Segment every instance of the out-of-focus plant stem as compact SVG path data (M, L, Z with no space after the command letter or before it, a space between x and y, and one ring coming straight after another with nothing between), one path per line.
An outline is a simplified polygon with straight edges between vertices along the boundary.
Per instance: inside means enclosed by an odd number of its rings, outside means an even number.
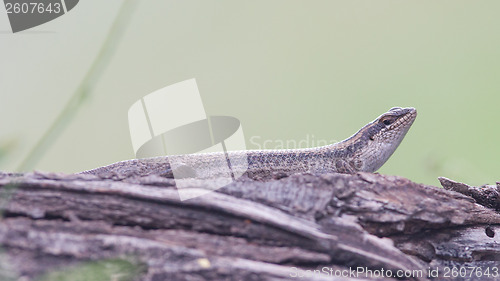
M84 100L89 98L94 88L108 65L113 54L120 40L123 35L138 0L125 0L122 5L111 27L105 40L91 66L83 79L59 115L45 133L38 141L18 168L18 171L24 171L33 169L38 162L58 137L71 122L79 109L82 105Z

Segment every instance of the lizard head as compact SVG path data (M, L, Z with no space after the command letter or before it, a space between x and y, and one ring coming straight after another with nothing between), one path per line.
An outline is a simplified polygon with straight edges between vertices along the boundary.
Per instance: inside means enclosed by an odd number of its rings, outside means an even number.
M359 151L364 155L360 158L364 160L363 171L373 172L379 169L389 158L392 155L403 139L416 118L417 112L415 108L410 107L408 108L395 107L383 114L359 131L363 133L366 143L365 149Z
M394 107L387 112L379 116L379 117L362 128L355 134L349 138L333 145L334 157L346 159L350 166L349 171L353 172L357 171L370 172L374 172L380 168L389 158L397 148L403 139L416 118L418 112L413 108L406 108Z
M367 126L372 128L369 132L369 136L370 140L399 145L399 144L406 134L416 118L417 114L416 109L411 107L409 108L393 107L387 112L383 114Z

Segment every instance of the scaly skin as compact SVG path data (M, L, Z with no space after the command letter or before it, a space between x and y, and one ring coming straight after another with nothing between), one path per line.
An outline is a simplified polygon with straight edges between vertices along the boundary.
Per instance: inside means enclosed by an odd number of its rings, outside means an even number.
M247 172L254 174L265 173L283 173L287 175L300 172L320 173L335 172L340 173L375 172L389 159L401 142L416 118L418 112L413 108L403 108L395 107L362 128L355 134L346 140L333 144L320 147L302 149L231 151L226 154L222 153L212 153L180 155L128 160L80 173L85 174L93 174L101 177L121 179L131 177L155 174L172 178L192 178L205 179L228 175L228 163L230 163L232 176L237 177Z

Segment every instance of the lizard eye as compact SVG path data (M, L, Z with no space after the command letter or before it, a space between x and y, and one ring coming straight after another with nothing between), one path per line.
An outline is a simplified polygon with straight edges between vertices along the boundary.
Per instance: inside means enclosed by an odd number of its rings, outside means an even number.
M388 126L392 124L396 119L397 118L387 117L381 120L381 122L386 126Z

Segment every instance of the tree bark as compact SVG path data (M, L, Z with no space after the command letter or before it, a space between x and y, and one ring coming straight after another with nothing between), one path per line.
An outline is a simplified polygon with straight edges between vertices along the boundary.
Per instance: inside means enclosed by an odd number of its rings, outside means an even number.
M442 185L447 189L415 183L400 177L366 173L348 174L300 174L264 179L241 178L229 185L208 194L181 202L173 180L154 175L118 180L100 178L92 175L71 175L37 172L24 174L0 173L1 199L0 241L3 251L3 270L9 269L15 277L33 280L51 271L74 267L86 262L122 259L139 268L128 280L375 280L498 280L500 276L500 239L499 188L495 186L472 187L441 178Z

